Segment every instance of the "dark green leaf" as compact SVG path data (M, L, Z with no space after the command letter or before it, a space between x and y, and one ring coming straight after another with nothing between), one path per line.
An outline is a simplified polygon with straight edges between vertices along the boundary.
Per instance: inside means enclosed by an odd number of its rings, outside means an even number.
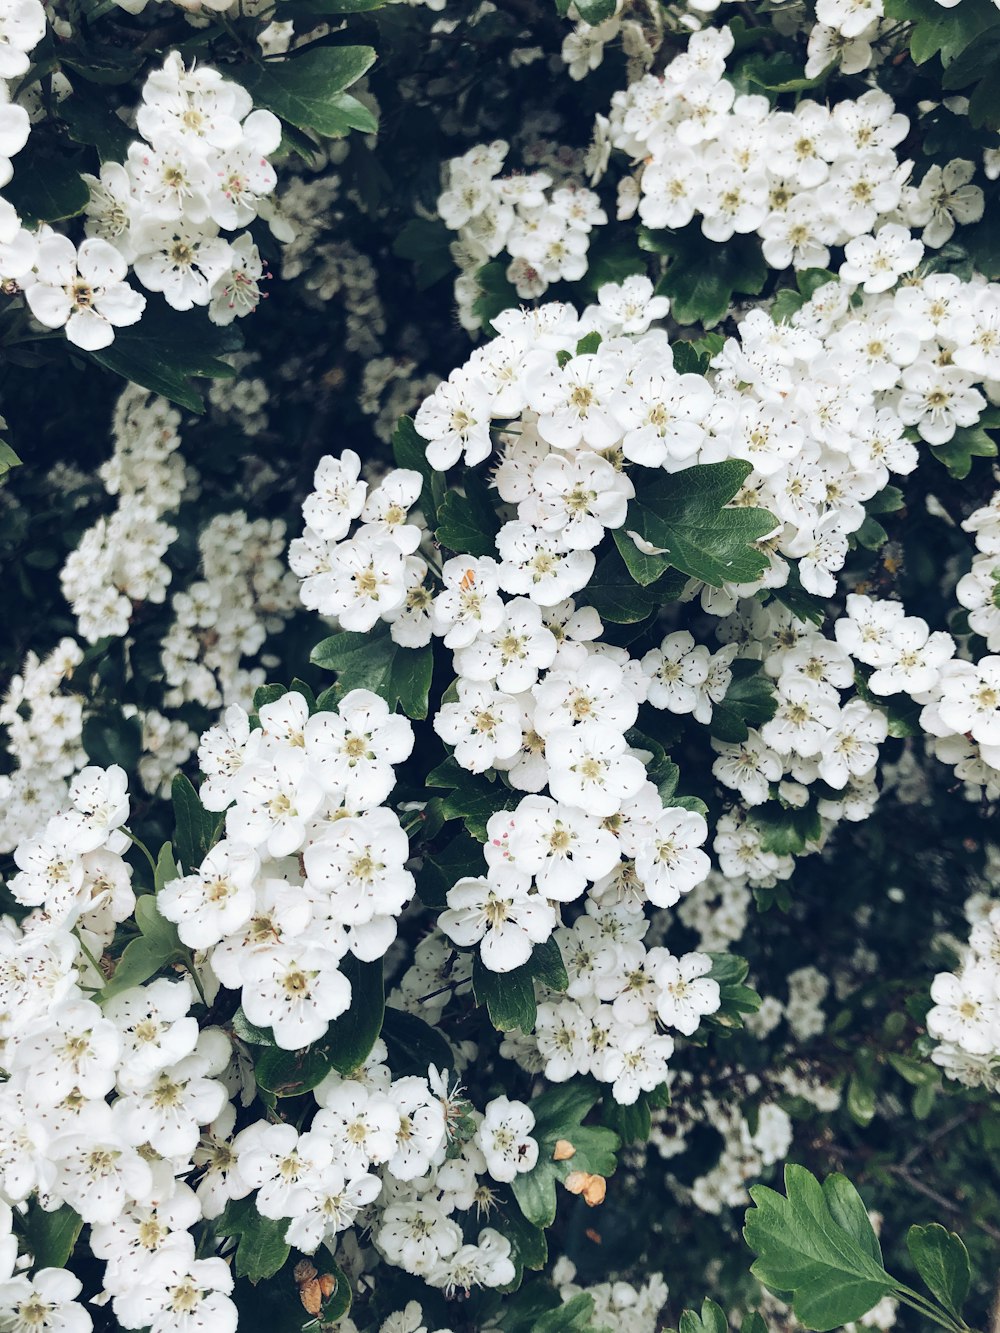
M397 1077L414 1075L425 1077L431 1063L439 1070L452 1069L455 1059L447 1041L440 1031L412 1013L390 1007L386 1007L381 1035L387 1049L389 1066Z
M235 1258L235 1273L238 1278L245 1278L254 1284L273 1276L283 1267L290 1254L290 1247L283 1239L290 1223L287 1218L275 1220L263 1217L257 1210L255 1196L229 1201L221 1216L213 1223L217 1235L239 1237Z
M44 1211L34 1199L29 1205L23 1224L26 1250L34 1257L32 1267L37 1270L43 1268L62 1268L66 1266L83 1226L83 1219L68 1205L63 1205L53 1211Z
M358 104L355 99L341 96L344 90L357 81L374 63L377 53L368 46L320 47L315 46L298 55L244 69L242 78L256 105L267 108L296 127L330 137L342 137L356 126ZM366 132L375 125L361 125Z
M416 719L426 719L434 656L429 646L417 649L402 648L392 640L388 625L381 624L371 633L340 632L324 640L314 648L310 659L313 664L336 673L338 688L344 693L357 688L367 689L379 695L394 709L398 705L407 716Z
M912 1226L907 1233L906 1242L912 1260L924 1283L950 1314L959 1318L970 1286L971 1274L968 1252L960 1237L939 1224Z
M529 1034L533 1029L536 1017L535 982L560 991L566 988L568 978L558 945L551 937L543 943L534 945L530 959L523 965L504 973L493 972L486 968L477 952L473 965L473 987L477 1003L485 1005L494 1028L505 1031L517 1029Z
M767 555L753 544L774 530L778 522L766 510L744 507L726 508L751 472L751 465L740 459L696 466L674 475L637 469L634 478L638 498L630 504L625 525L626 532L635 531L658 552L654 559L717 587L726 582L748 582L757 578L769 564Z
M182 774L177 774L173 780L171 791L175 823L175 842L181 867L187 874L201 863L214 841L223 816L211 813L205 810L190 780Z
M749 1190L755 1206L746 1213L744 1237L758 1257L751 1270L764 1285L790 1302L798 1319L808 1328L824 1332L858 1320L896 1287L894 1281L883 1269L878 1242L864 1206L852 1185L842 1176L829 1176L822 1186L804 1167L788 1164L785 1169L786 1197L760 1185Z
M762 670L760 663L750 659L737 658L731 665L733 675L725 697L714 707L710 728L710 734L725 742L739 743L747 739L750 727L758 727L773 717L777 706L774 683Z
M487 486L473 474L467 474L463 480L465 495L452 488L448 490L438 510L438 524L435 537L440 544L452 552L477 556L496 556L495 537L500 528L500 519Z
M26 225L62 220L76 216L83 211L90 199L89 188L80 175L81 165L76 161L48 154L40 147L36 147L33 135L27 147L19 154L14 179L4 187L4 195L17 210Z

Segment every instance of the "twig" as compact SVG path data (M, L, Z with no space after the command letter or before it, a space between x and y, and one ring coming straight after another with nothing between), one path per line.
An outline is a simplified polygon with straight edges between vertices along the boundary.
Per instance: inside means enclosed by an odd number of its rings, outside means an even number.
M935 1202L938 1206L952 1214L965 1216L965 1209L928 1185L902 1165L891 1165L886 1168L891 1174L896 1175L914 1190ZM980 1219L971 1219L975 1225L996 1241L1000 1241L1000 1229ZM993 1333L1000 1333L1000 1327L994 1317Z

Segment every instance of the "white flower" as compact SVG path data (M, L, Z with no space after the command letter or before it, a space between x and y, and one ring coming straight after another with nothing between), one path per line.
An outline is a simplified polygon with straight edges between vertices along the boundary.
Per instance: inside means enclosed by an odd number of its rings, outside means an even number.
M439 916L438 925L456 943L466 947L479 943L482 962L491 971L508 972L528 961L533 945L547 940L556 924L555 911L542 897L530 893L528 877L508 867L494 866L487 877L460 879L447 893L448 908Z
M705 954L691 953L678 958L671 955L666 950L654 949L647 956L647 969L652 976L656 987L656 1010L661 1022L689 1036L695 1032L702 1016L715 1012L721 1003L718 983L706 976L711 969L711 961Z
M32 315L48 328L65 327L68 340L83 349L93 351L109 346L114 341L114 328L130 326L139 320L147 302L125 282L128 266L121 254L107 242L93 237L83 241L78 250L67 237L51 233L41 239L38 246L33 281L26 287L25 296Z
M519 1174L532 1170L538 1159L538 1142L530 1135L535 1123L535 1116L528 1106L501 1095L487 1103L483 1118L476 1132L475 1141L482 1152L490 1175L493 1179L503 1183L510 1183Z
M557 800L599 817L615 814L624 801L638 792L646 777L642 761L627 753L625 737L608 726L597 723L587 723L576 728L555 730L546 738L546 755L550 764L550 791Z
M133 228L132 238L136 254L134 264L135 274L148 290L162 293L168 304L178 310L188 310L197 305L209 305L214 286L232 267L231 245L218 234L214 224L198 224L182 219L176 221L160 220L153 217L141 217Z
M672 906L706 877L710 868L709 857L700 849L708 836L708 826L702 814L680 808L668 808L661 812L647 835L639 839L635 854L635 871L650 901L660 907Z
M327 1030L328 1022L345 1012L351 1002L351 984L337 967L337 959L324 947L297 941L293 944L278 944L251 957L243 966L243 1008L251 1022L263 1027L272 1027L277 1045L296 1051L321 1038Z

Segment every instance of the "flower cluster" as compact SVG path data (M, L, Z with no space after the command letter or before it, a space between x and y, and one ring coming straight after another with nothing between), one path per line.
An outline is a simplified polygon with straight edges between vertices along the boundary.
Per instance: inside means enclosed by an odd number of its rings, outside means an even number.
M580 279L586 272L590 233L608 219L595 192L569 183L558 185L550 171L540 170L500 177L510 146L501 140L475 148L446 164L446 183L437 205L442 222L459 237L450 249L461 273L454 287L461 323L472 332L480 327L481 319L474 307L480 291L476 271L505 251L511 258L505 274L521 299L540 297L555 282Z
M932 1007L927 1016L927 1033L937 1041L931 1058L951 1078L972 1087L984 1087L995 1093L1000 1090L1000 908L989 900L976 912L960 969L956 973L942 972L935 977L931 987Z
M711 29L692 35L687 51L670 62L660 77L648 75L613 97L609 120L597 127L600 135L642 167L619 186L619 216L637 214L649 228L682 228L700 216L703 235L718 243L749 232L760 236L764 258L772 268L827 268L833 247L855 246L887 223L878 252L879 271L898 274L914 267L923 251L893 219L924 227L923 244L939 247L951 237L956 223L979 220L984 206L982 190L970 184L974 164L958 160L932 170L917 189L906 186L912 163L898 160L895 150L907 136L909 123L886 93L873 88L856 100L841 100L833 107L805 98L794 111L773 111L765 95L739 94L725 76L725 60L734 45L729 28ZM872 243L864 240L862 255Z

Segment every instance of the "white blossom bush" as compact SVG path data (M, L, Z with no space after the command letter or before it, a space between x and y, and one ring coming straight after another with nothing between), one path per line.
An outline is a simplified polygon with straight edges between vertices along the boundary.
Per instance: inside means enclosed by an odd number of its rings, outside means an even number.
M406 1333L633 1333L920 1327L986 1333L995 1324L1000 1142L1000 851L990 826L1000 794L1000 261L997 251L1000 11L988 0L819 0L790 4L310 0L47 4L0 0L0 343L3 353L0 914L0 1329Z

